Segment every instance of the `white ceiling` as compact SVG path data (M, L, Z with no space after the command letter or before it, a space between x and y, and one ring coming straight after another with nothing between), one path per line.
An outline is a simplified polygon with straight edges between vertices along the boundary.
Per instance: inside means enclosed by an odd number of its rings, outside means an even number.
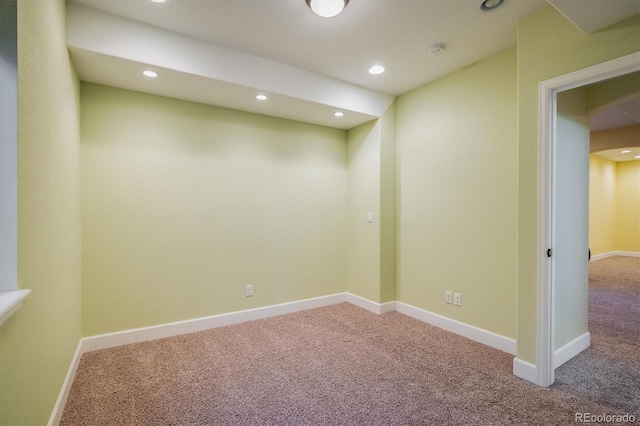
M640 2L637 0L551 0L550 3L561 13L587 34L591 34L632 16L640 14Z
M504 6L490 13L480 11L481 0L352 0L341 14L333 18L321 18L313 14L303 0L169 0L165 3L154 3L149 0L68 0L68 44L72 59L81 79L85 81L339 128L348 129L380 116L396 96L516 44L517 20L547 5L546 0L507 0ZM579 7L578 18L571 20L578 25L589 15L589 28L596 28L592 23L623 19L640 12L640 0L593 0L615 9L614 18ZM160 77L152 81L139 75L145 67L160 71ZM436 43L443 43L447 51L441 55L430 55L427 48ZM366 71L373 64L383 64L388 71L376 77ZM559 9L569 3L582 4L585 0L547 0ZM269 94L269 100L259 103L253 98L256 93ZM343 118L335 118L332 113L338 110L346 112Z

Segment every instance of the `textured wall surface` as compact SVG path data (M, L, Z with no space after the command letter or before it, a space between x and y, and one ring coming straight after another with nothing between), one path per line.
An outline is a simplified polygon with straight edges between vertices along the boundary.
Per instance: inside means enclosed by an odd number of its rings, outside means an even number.
M338 130L106 87L82 83L82 155L83 334L90 335L176 321L292 301L346 291L347 177L346 131ZM253 285L253 297L245 298L245 285Z
M397 140L400 159L399 250L399 272L398 300L511 338L515 338L516 305L517 175L516 90L516 49L512 48L401 96L397 101ZM462 293L462 308L445 303L445 290Z
M348 230L349 236L347 278L349 292L379 303L380 273L380 194L381 124L380 119L376 121L362 125L348 131L348 162L349 184L349 225ZM368 222L368 211L374 215L372 223Z
M47 424L81 335L80 300L80 273L79 136L79 86L67 54L65 26L65 1L19 0L18 5L18 224L18 275L20 288L30 288L32 292L16 315L0 327L0 425Z

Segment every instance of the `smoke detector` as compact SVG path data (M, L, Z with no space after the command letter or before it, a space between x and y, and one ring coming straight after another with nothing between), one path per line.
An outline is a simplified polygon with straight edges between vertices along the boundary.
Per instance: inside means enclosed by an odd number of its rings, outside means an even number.
M442 44L435 44L430 47L428 51L430 55L438 55L444 53L445 49L445 46Z

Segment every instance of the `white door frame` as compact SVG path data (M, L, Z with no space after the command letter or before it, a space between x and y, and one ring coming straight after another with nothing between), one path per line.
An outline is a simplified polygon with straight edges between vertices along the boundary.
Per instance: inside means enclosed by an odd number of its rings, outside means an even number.
M555 169L557 93L616 77L640 70L640 51L613 60L539 83L538 176L538 232L537 245L538 249L537 264L537 371L536 384L547 387L554 383L554 319L553 315L554 301L554 287L553 276L554 268L552 243L555 235L553 218L555 212L554 199L556 187L555 177L553 173ZM547 256L547 249L552 249L552 258Z

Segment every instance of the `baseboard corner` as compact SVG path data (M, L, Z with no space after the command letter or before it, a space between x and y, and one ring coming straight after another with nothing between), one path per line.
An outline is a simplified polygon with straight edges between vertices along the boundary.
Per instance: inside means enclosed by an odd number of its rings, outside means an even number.
M555 351L554 356L554 369L559 367L571 359L590 346L590 332L586 332L564 345L560 348Z
M382 303L375 302L365 298L352 293L347 293L347 302L367 310L375 314L381 315L382 314L395 311L396 309L396 302L394 301Z
M84 342L81 337L78 344L65 378L48 423L49 426L57 426L61 419L66 403L69 394L81 359L84 352Z
M523 360L519 358L515 357L513 360L513 373L515 376L530 382L537 384L538 374L536 365Z

